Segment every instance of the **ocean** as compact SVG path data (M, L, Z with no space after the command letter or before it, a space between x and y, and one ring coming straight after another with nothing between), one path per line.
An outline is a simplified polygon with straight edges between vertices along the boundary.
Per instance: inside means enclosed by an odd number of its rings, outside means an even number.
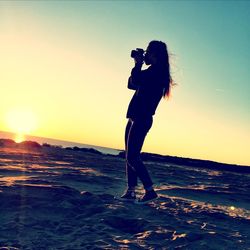
M104 147L93 145L85 144L74 142L67 141L54 139L50 138L41 137L35 136L25 135L25 140L30 141L35 141L41 144L45 143L56 146L68 147L72 147L76 146L80 148L92 148L97 150L105 154L107 154L118 155L121 150ZM16 136L16 134L15 133L0 131L0 139L10 139L15 140Z

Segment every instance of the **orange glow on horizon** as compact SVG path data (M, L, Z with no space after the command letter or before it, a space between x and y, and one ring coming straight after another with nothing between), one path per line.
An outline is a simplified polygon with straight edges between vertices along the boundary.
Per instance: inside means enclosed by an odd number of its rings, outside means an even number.
M21 142L25 141L25 135L23 134L16 134L15 137L14 141L17 143L21 143Z
M15 142L19 142L24 140L24 135L32 132L36 129L37 125L37 121L36 117L34 113L28 109L22 108L14 108L7 113L6 118L6 124L8 128L9 128L11 132L16 133L16 137Z

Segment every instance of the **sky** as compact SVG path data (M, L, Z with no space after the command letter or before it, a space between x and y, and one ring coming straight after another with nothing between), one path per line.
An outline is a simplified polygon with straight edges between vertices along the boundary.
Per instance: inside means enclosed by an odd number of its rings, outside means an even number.
M250 66L250 27L250 1L0 1L0 87L1 91L0 108L0 130L71 141L120 149L124 149L124 132L127 121L126 116L127 107L134 91L127 89L127 80L134 63L130 56L131 50L135 48L146 48L150 40L160 40L166 42L169 51L172 77L177 84L172 90L172 94L169 100L162 99L155 114L153 125L144 143L143 151L168 155L194 158L246 165L250 165Z

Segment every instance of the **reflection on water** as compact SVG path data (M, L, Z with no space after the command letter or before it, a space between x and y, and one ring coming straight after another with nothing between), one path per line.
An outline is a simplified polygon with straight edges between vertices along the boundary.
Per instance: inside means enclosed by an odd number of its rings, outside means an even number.
M1 158L1 162L13 162L13 159L5 159Z
M183 233L181 234L177 234L176 231L174 231L172 240L174 241L175 240L179 238L183 238L186 237L187 234Z
M106 176L104 174L99 171L95 170L91 168L81 168L80 171L82 173L83 173L87 174L85 173L90 174L88 173L93 174L96 176Z
M6 182L4 183L6 186L10 186L14 184L15 182L20 181L26 181L32 178L33 177L35 176L7 176L5 177L0 177L0 182Z
M54 164L61 165L71 165L71 163L70 162L62 161L53 161Z
M143 233L139 234L137 238L140 239L144 239L149 237L152 232L153 231L144 231L146 232L141 232Z
M220 171L214 171L210 170L208 173L209 176L218 176L222 175L222 172Z

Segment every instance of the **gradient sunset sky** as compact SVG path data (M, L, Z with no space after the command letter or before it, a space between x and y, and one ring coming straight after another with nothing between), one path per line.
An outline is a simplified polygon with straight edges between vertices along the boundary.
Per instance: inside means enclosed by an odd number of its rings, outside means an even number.
M34 123L29 132L33 135L121 149L124 149L124 132L127 120L125 118L128 104L133 94L132 90L127 89L127 80L134 62L130 57L130 51L135 48L145 48L150 40L160 40L166 42L169 48L172 77L178 85L172 91L172 96L169 101L162 100L154 117L154 124L145 141L143 151L178 156L212 160L222 162L250 165L250 27L250 1L0 1L0 84L1 88L0 111L0 130L16 132L20 119L24 118L29 124Z

